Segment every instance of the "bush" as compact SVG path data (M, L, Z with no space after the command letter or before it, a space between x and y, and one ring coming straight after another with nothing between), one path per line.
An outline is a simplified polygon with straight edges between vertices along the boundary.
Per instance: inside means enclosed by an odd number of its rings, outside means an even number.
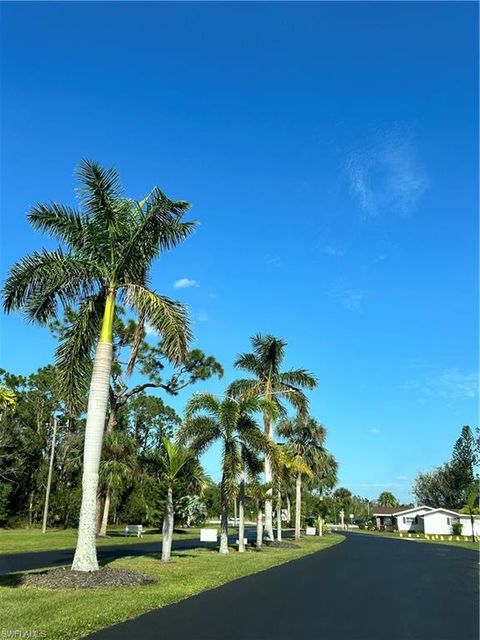
M5 483L0 483L0 524L4 524L7 520L9 516L9 508L8 510L9 503L9 499L11 491L11 486Z
M454 535L461 535L462 533L462 529L463 525L459 522L454 522L451 527L452 533Z

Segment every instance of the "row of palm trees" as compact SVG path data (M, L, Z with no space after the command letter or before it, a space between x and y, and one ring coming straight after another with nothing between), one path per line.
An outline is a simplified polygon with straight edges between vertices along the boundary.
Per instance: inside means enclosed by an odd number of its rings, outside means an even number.
M163 352L172 363L180 364L186 356L192 336L187 310L183 304L160 294L150 287L150 276L153 263L160 254L178 245L193 232L197 223L183 219L190 206L187 202L171 200L156 186L141 201L125 197L117 171L86 160L81 162L77 172L79 209L55 203L35 205L27 215L33 227L54 237L60 243L57 249L36 251L13 265L4 284L3 303L5 312L21 311L32 321L44 325L58 317L59 309L73 305L76 310L57 347L56 360L69 410L73 414L83 409L82 402L89 385L83 458L82 497L77 543L72 570L98 571L95 540L99 472L112 369L112 343L116 310L119 303L131 309L138 319L138 341L147 322L161 336ZM273 540L273 492L277 491L277 509L281 501L283 475L289 467L297 476L297 517L299 512L302 477L314 474L329 458L323 446L326 431L308 416L308 402L304 391L316 388L316 380L308 371L301 369L281 371L286 343L269 335L252 337L253 352L240 355L235 364L251 376L232 383L223 401L210 394L195 395L186 406L186 417L177 442L165 442L165 477L170 478L164 524L164 559L168 559L173 529L172 487L176 475L194 453L200 453L217 440L223 444L222 482L221 552L228 552L228 503L240 479L239 494L242 514L246 479L255 477L264 458L265 535ZM288 439L281 448L273 442L273 425L280 423L279 432ZM297 411L296 421L287 421L285 402ZM263 415L263 432L255 421L258 413ZM299 535L299 516L295 533ZM241 551L244 536L239 536Z

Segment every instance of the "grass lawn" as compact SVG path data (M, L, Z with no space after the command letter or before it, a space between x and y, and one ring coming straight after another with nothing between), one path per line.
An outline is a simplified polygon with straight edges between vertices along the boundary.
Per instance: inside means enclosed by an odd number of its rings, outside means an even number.
M109 563L111 567L135 570L153 575L160 580L157 584L135 587L113 588L93 590L58 590L40 589L18 585L18 573L0 577L0 628L34 632L50 639L73 640L99 629L139 615L152 609L164 606L247 575L252 574L326 548L342 541L344 537L337 535L331 535L321 538L302 538L299 549L272 548L259 553L251 550L241 554L233 550L226 557L211 549L198 549L173 552L171 563L162 565L158 555L122 558Z
M444 540L438 539L425 539L424 534L412 534L411 538L408 537L408 533L404 533L401 537L399 533L380 531L356 530L349 530L353 532L368 535L373 535L390 538L412 540L416 542L423 543L437 544L455 546L477 551L479 550L479 543L477 542L461 540L451 540L445 539L450 536L443 536Z
M77 529L48 529L44 535L40 528L22 529L0 529L0 554L53 550L72 549L76 547ZM97 538L97 546L108 546L120 544L135 544L139 542L148 542L161 541L162 536L157 529L146 529L143 538L132 536L127 537L123 535L123 527L109 527L107 538ZM191 528L175 534L173 539L180 539L195 538L199 536L199 528Z

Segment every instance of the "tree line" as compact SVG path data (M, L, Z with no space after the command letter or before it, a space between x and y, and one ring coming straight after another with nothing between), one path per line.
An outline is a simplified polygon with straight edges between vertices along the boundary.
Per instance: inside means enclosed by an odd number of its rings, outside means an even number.
M36 251L12 265L3 288L4 312L21 311L29 320L51 328L58 339L55 364L25 378L3 372L1 436L3 510L18 515L27 511L29 522L37 520L46 475L47 493L52 479L46 470L47 452L58 419L62 422L52 504L63 523L78 522L78 539L72 570L97 571L96 534L104 534L113 509L114 521L125 507L125 488L131 487L129 507L162 504L165 561L168 557L175 514L182 507L191 508L209 485L198 458L215 441L222 443L222 478L220 484L221 552L228 553L227 532L229 506L238 494L240 519L244 518L247 495L256 502L258 523L265 521L265 537L273 539L273 509L277 509L278 530L281 536L281 513L289 479L295 477L296 533L300 531L302 485L306 479L318 492L334 484L337 464L325 447L326 430L309 413L305 391L315 389L316 378L305 369L281 370L286 342L269 335L253 336L251 353L241 354L235 364L250 376L232 383L221 398L209 394L194 395L188 403L182 420L157 397L145 394L152 387L173 395L186 386L224 372L216 359L190 347L193 337L186 307L151 288L151 268L157 257L189 238L197 223L185 220L190 204L169 199L157 186L139 201L125 196L118 172L84 160L77 169L79 208L53 203L35 205L27 215L32 227L57 239L57 249ZM153 347L146 338L147 327L160 337ZM284 439L282 446L274 442L274 424ZM131 383L133 373L145 379L136 385ZM296 416L289 419L285 404L293 408ZM258 544L264 539L259 527Z

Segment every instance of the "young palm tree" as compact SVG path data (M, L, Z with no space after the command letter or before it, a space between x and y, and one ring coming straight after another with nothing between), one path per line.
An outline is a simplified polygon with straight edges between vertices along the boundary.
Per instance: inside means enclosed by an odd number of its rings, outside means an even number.
M244 471L253 475L258 471L257 454L262 453L274 463L277 453L276 445L259 428L253 417L256 412L263 411L275 416L275 411L273 406L252 396L242 397L237 400L228 396L222 401L210 393L195 394L187 404L185 412L185 420L179 432L179 441L187 443L200 454L215 442L220 442L223 446L221 492L221 520L220 553L224 554L228 553L228 507L230 499L236 494L238 477L243 477ZM239 544L243 543L243 536L239 536Z
M229 387L229 393L236 397L250 394L263 397L268 401L276 404L279 415L286 413L282 401L286 401L298 411L306 411L308 407L308 401L303 390L315 388L317 383L315 377L305 369L300 369L281 371L285 353L286 342L270 335L263 335L257 334L251 338L253 352L241 354L235 362L235 366L252 374L254 378L237 380ZM265 528L267 537L273 540L272 490L265 504ZM264 418L264 432L273 442L273 433L272 420L266 412ZM272 470L269 460L265 457L264 480L267 484L272 482Z
M148 465L153 467L161 480L165 481L167 486L167 493L162 531L162 562L168 562L171 557L171 551L174 527L174 510L173 495L176 483L184 473L187 466L192 465L195 461L195 455L193 451L171 441L165 437L162 440L163 447L150 453L144 458Z
M58 305L76 305L78 312L57 350L57 363L70 411L81 407L90 376L92 353L95 349L93 369L91 375L84 449L83 488L77 545L72 570L98 571L95 542L96 526L96 501L100 458L108 399L112 357L112 330L117 298L125 303L162 335L165 354L174 363L181 362L187 351L191 335L184 306L151 290L148 286L151 265L161 252L174 247L188 237L194 227L194 222L182 222L182 217L189 207L187 202L170 200L157 187L141 202L124 197L116 169L105 169L93 162L83 161L78 168L80 211L56 203L35 205L28 216L33 227L57 238L60 243L59 249L34 252L11 267L3 292L5 312L21 310L33 321L44 324L56 317Z
M120 492L124 490L127 486L132 481L136 464L136 452L135 441L130 437L120 432L111 432L106 435L104 442L102 460L100 464L100 480L105 489L105 500L102 520L98 536L105 537L107 534L108 518L111 500L117 498Z
M294 420L288 419L283 420L277 427L278 434L287 440L287 446L288 454L294 458L296 464L305 464L311 471L312 475L316 473L321 467L322 463L322 457L327 453L324 447L326 435L326 429L313 418L305 414L298 414ZM295 539L300 539L301 514L302 476L304 472L297 468L296 477L295 529Z

